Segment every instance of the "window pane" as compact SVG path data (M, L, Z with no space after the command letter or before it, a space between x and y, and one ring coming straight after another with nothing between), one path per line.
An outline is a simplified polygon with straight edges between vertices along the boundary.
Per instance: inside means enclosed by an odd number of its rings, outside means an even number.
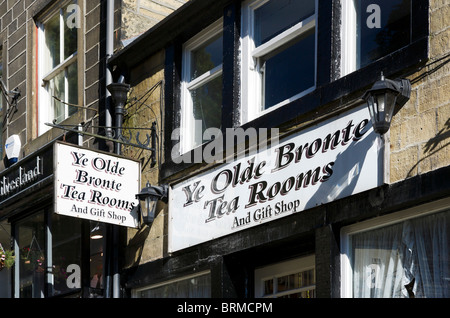
M50 95L53 114L54 119L56 119L56 122L62 122L65 118L65 104L61 101L65 101L65 94L64 86L65 82L64 70L57 75L49 81L49 95ZM55 97L59 99L55 99Z
M274 293L273 284L273 279L268 280L264 281L264 294L262 295L270 295Z
M258 46L268 41L272 38L298 23L299 22L315 13L315 0L306 0L308 1L300 0L272 0L256 9L254 13L255 17L255 46Z
M103 263L103 251L105 232L105 227L103 223L99 222L91 222L91 235L95 231L102 233L101 237L94 238L91 236L90 243L90 294L94 297L103 295L103 290L105 282L104 280Z
M264 99L263 110L294 96L303 91L314 86L315 72L315 34L312 30L305 37L301 38L295 44L289 43L290 46L281 48L281 52L278 50L267 56L263 57L262 62L264 64L264 72L263 95Z
M213 68L222 64L223 46L223 39L222 35L218 35L208 41L200 47L192 51L191 74L191 80L194 79L208 71L212 70Z
M67 101L69 104L78 105L78 86L77 67L77 63L75 62L69 66L67 70L68 90L68 99ZM78 108L70 105L68 107L69 116L70 116L77 112Z
M45 41L48 52L46 64L47 68L46 70L47 72L56 66L61 63L60 52L60 21L59 10L57 14L56 14L44 25Z
M198 125L201 125L202 136L205 130L209 128L221 128L222 112L221 108L222 102L222 77L219 76L198 88L191 91L193 106L194 123L195 127L194 131L198 131ZM195 136L194 146L200 145L204 142L201 136Z
M64 29L64 59L66 59L77 51L77 29L76 27L70 28L68 26L68 22L67 24L68 19L73 19L76 13L72 11L67 12L67 8L66 6L63 10L64 14L64 22L65 22L63 27Z
M20 298L44 298L45 272L46 267L45 232L44 215L42 212L32 216L17 225L17 231L18 243L20 254L16 259L19 264L19 278Z
M76 218L67 217L54 213L52 215L52 241L53 247L52 251L53 255L53 262L52 266L53 276L53 286L49 286L49 295L59 295L81 287L80 283L81 279L81 220Z
M359 44L359 62L358 69L372 62L409 44L411 35L410 31L411 17L411 0L383 0L375 2L380 8L379 12L374 11L369 8L369 12L367 12L369 5L373 4L374 0L356 0L357 11L358 13L357 40ZM375 25L378 19L380 25Z

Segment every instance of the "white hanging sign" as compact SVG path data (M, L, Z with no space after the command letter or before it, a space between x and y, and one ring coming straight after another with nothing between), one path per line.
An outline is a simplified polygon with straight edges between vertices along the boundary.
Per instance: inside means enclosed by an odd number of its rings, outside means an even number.
M374 188L384 183L383 163L384 153L380 137L373 132L368 108L364 105L285 138L282 142L256 154L220 166L171 186L169 196L169 251L175 251L303 211L307 209Z
M137 208L138 202L135 196L140 190L140 163L129 159L58 142L54 147L55 161L55 212L64 215L135 228L139 226Z

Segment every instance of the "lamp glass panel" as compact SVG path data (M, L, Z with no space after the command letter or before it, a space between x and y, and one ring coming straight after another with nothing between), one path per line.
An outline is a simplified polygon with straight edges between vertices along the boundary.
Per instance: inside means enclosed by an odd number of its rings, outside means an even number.
M385 95L387 94L382 93L380 94L378 94L375 96L376 100L377 112L380 113L385 111Z
M385 95L385 102L387 106L386 112L385 115L385 120L388 122L390 122L392 117L393 111L395 107L397 94L392 92L387 92Z
M152 200L152 198L151 197L147 197L145 200L141 201L141 212L142 210L144 220L151 220L154 218L154 214L157 202L157 200Z

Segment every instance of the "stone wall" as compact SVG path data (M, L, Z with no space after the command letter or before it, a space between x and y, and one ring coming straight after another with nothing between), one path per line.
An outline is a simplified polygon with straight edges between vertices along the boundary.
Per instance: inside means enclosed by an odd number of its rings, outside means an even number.
M189 0L123 0L122 17L122 27L121 40L126 41L140 35L162 20L175 10L188 1Z
M408 78L413 82L410 101L394 116L390 133L391 160L390 181L396 182L449 165L450 161L450 64L450 6L447 0L430 0L430 27L429 60L423 69Z
M161 108L162 88L164 76L164 68L165 54L163 50L145 61L137 68L131 70L130 84L132 88L128 96L128 102L126 106L126 114L124 120L124 127L128 127L149 128L140 132L139 141L143 143L147 141L149 130L153 122L156 122L157 133L158 137L157 142L156 161L156 165L152 166L150 158L151 152L133 147L123 147L123 154L128 157L141 161L141 188L145 187L147 182L153 185L159 184L159 169L163 152L162 138L163 132L163 126L161 112ZM151 227L145 226L138 230L132 229L128 229L128 245L126 249L126 266L131 266L162 258L164 254L164 241L167 240L167 209L164 209L164 204L160 202L159 204L155 219ZM132 132L136 134L137 130ZM128 133L124 132L124 136Z

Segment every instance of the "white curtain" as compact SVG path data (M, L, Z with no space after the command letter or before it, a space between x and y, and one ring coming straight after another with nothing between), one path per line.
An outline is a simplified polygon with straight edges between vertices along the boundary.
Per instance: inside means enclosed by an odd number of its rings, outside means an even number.
M352 236L353 270L353 289L354 297L372 298L423 297L429 298L450 297L450 273L449 252L450 212L446 211L428 216L412 219L396 224L357 234Z

